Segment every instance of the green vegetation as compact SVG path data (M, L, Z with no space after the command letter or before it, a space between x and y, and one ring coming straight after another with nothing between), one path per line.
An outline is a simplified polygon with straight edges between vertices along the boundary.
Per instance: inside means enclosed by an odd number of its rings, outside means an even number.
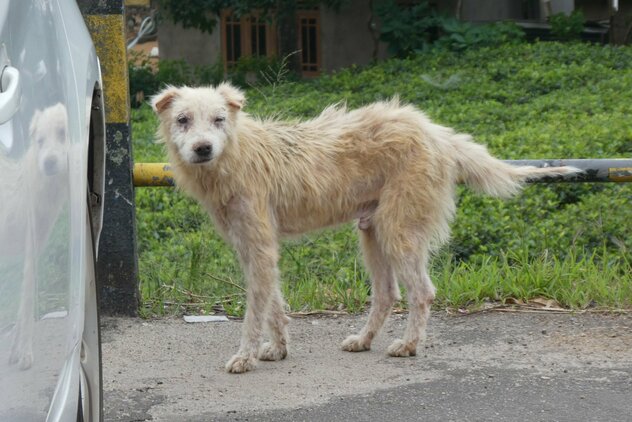
M366 68L353 68L310 81L285 83L248 90L247 112L259 115L275 115L290 119L314 116L330 103L345 101L351 108L395 95L423 109L434 121L474 135L477 141L486 144L494 155L505 159L538 158L596 158L631 157L632 151L632 47L615 48L580 44L538 43L488 47L458 53L431 51L406 59L395 59ZM432 276L438 289L437 306L476 306L486 301L548 297L569 308L630 308L632 304L632 184L577 184L573 185L529 185L523 194L507 202L475 195L463 188L459 194L459 211L453 227L453 240L434 260ZM137 213L143 300L145 313L183 312L190 307L210 311L220 305L228 312L239 316L244 308L243 280L234 255L215 234L207 217L194 202L167 188L137 189ZM342 309L355 312L363 309L370 293L356 244L356 234L350 225L337 231L327 230L284 245L280 264L284 292L291 310ZM136 161L165 161L161 146L152 143L157 121L146 105L133 111L133 136Z
M558 13L549 17L549 22L551 26L551 34L558 39L564 41L575 40L579 39L584 28L585 20L583 13L579 10L575 10L568 15L564 13Z
M403 6L394 0L382 0L376 2L374 7L376 15L380 17L380 39L388 44L389 52L395 56L404 58L414 54L418 54L433 49L437 49L457 51L474 48L494 46L509 43L517 43L524 40L524 31L512 22L497 22L489 24L476 25L460 20L455 17L439 13L426 1L407 6Z
M292 0L174 0L157 0L164 17L187 28L193 28L210 33L215 29L222 10L231 9L238 17L249 13L256 12L265 18L281 20L291 17L298 7L297 2ZM337 11L346 0L302 0L299 5L307 9L314 6L321 5Z
M200 85L219 84L224 78L224 67L221 61L213 65L201 65L193 66L182 60L162 60L154 64L151 60L142 54L132 54L128 64L131 106L136 108L144 104L149 96L153 95L168 84L176 86L189 85L193 86ZM296 74L288 72L287 65L288 56L283 59L243 56L231 69L227 76L232 83L242 87L257 87L261 85L277 85L281 80L296 79Z

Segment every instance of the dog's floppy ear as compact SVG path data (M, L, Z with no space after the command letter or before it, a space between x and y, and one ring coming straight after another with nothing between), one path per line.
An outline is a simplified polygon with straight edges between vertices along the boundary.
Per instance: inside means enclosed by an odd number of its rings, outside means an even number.
M29 127L29 133L31 138L34 137L36 132L37 126L42 115L42 111L38 110L36 110L31 120Z
M217 86L216 91L226 99L227 103L234 111L238 111L242 109L245 104L245 96L243 92L237 88L228 83L224 82Z
M152 107L156 113L160 114L168 108L176 97L178 93L178 89L169 85L168 87L163 90L159 93L152 97Z

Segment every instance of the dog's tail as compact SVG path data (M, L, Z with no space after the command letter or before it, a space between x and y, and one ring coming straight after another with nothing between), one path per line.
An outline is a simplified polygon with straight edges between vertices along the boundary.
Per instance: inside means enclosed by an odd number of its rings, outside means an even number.
M476 191L497 197L509 197L519 192L526 181L549 176L558 176L578 173L583 171L577 168L568 166L562 167L551 167L539 168L531 166L514 166L497 159L490 155L485 146L472 142L470 135L460 134L454 134L451 139L452 145L456 151L456 159L459 170L459 181Z

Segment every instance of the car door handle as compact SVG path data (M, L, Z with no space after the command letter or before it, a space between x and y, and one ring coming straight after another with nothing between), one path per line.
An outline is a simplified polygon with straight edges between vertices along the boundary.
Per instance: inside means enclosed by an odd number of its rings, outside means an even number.
M0 77L0 125L11 119L19 107L21 95L20 84L20 75L18 69L11 66L5 66L2 70Z

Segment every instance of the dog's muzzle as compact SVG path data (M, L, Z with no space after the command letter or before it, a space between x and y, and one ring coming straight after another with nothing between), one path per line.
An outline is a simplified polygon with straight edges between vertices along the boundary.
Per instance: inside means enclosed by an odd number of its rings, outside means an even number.
M43 165L43 171L44 175L48 176L52 176L58 173L59 171L59 166L58 159L54 157L49 157L44 160Z
M195 162L199 163L203 162L210 161L212 157L212 145L209 143L198 143L193 146L193 150L195 153Z

